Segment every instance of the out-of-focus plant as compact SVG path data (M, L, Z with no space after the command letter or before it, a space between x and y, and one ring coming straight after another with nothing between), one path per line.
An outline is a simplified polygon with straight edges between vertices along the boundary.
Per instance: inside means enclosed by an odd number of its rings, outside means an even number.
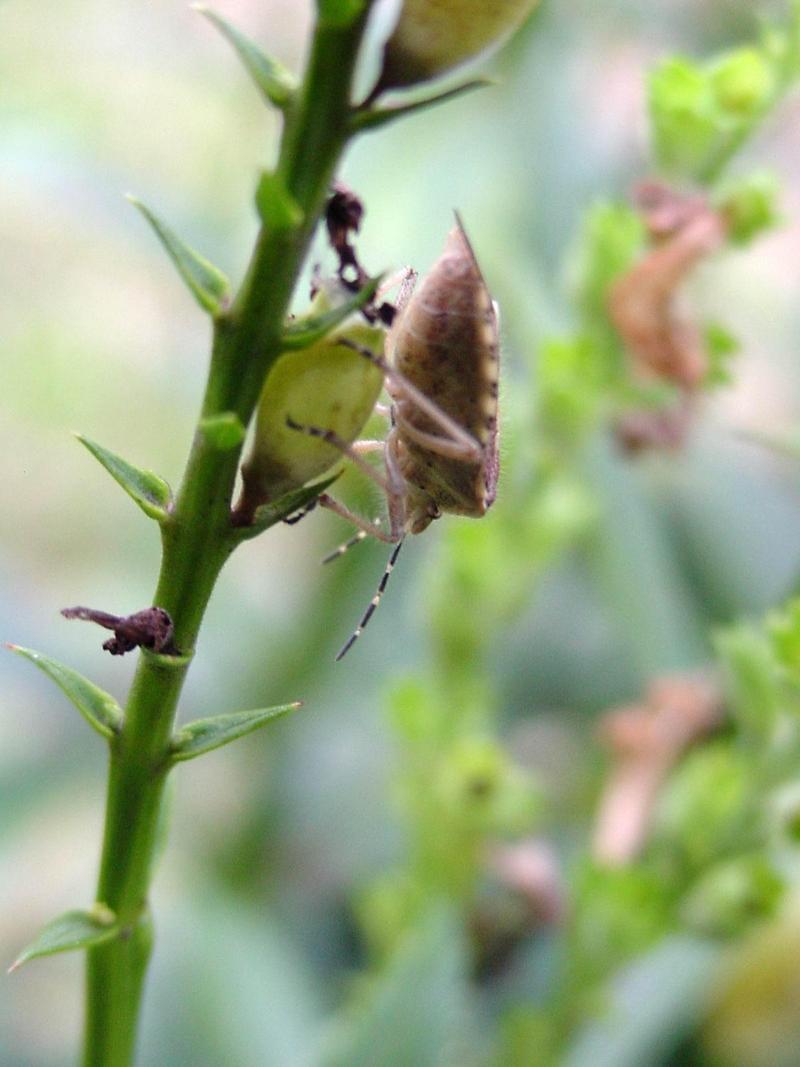
M730 380L737 345L724 323L696 323L683 309L683 286L698 265L716 254L747 245L779 219L777 181L768 173L734 173L733 159L795 83L800 69L800 5L794 3L785 24L765 27L758 42L704 61L670 57L650 72L648 96L654 176L637 189L635 205L603 201L589 210L570 259L569 272L577 323L574 334L545 340L535 361L535 417L529 404L509 404L504 418L506 482L487 530L464 524L449 530L432 572L430 665L396 684L389 698L397 749L396 796L407 838L406 859L363 892L357 909L375 961L385 961L435 901L448 900L473 934L473 963L480 966L486 918L482 903L487 883L508 877L495 861L497 843L529 838L542 811L543 797L498 741L498 703L492 680L492 648L529 597L536 578L558 555L587 535L601 506L582 465L587 443L609 429L624 452L681 447L700 411L704 394ZM620 775L632 772L642 804L639 845L616 862L578 857L574 893L549 915L568 918L561 935L563 959L551 972L552 987L542 1006L511 1012L498 1064L557 1063L608 1001L607 983L622 967L678 931L704 941L733 938L778 910L786 890L791 835L776 827L788 787L798 770L796 698L779 651L796 640L795 628L782 616L767 628L734 630L720 637L720 656L730 680L726 695L733 711L721 734L701 744L698 740L717 720L700 713L703 726L664 740L659 731L675 710L668 699L666 719L644 720L650 738L643 756L628 760ZM541 904L558 880L539 870L529 883ZM502 909L488 920L502 926Z
M370 415L382 382L380 372L341 341L383 346L380 309L371 306L377 282L348 272L346 230L359 228L357 216L350 219L340 246L340 278L349 292L290 321L287 309L342 154L353 137L476 85L474 81L413 102L378 103L387 88L413 88L489 47L518 24L534 6L532 0L506 0L500 18L484 18L471 28L474 0L452 0L446 5L409 0L402 6L376 87L361 104L353 101L353 79L373 0L318 0L307 68L299 81L219 15L199 8L232 44L267 103L282 112L283 129L275 167L261 174L254 196L261 225L241 287L234 293L224 275L146 208L139 205L198 304L212 318L213 342L203 406L182 484L175 495L165 481L85 439L84 444L148 517L160 524L163 548L161 571L152 607L125 618L82 607L64 613L95 622L115 633L104 646L115 655L139 648L141 658L125 707L71 669L28 649L15 649L45 671L109 745L110 759L105 829L96 903L90 910L69 912L50 923L15 963L76 948L88 951L84 1065L124 1067L133 1061L139 1006L154 933L147 900L159 835L165 782L172 768L253 731L299 705L229 713L174 729L174 716L206 607L223 565L236 547L313 502L332 479L314 482L341 459L328 442L286 430L287 421L304 415L350 444ZM463 819L459 810L476 781L491 790L503 771L498 751L464 748L444 785L443 801L456 824ZM258 410L253 448L244 469L244 493L234 509L232 498L246 432ZM438 27L434 52L426 27L434 16ZM353 318L362 310L370 320L369 327Z

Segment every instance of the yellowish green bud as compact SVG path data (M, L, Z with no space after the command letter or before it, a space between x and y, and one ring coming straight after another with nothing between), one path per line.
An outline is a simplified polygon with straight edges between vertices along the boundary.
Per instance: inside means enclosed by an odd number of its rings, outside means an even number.
M435 78L461 63L502 42L518 27L537 5L538 0L404 0L398 22L385 47L383 67L378 84L378 90L408 87Z
M726 111L742 117L748 117L765 105L773 90L773 74L769 64L761 52L753 48L743 48L723 56L711 71L711 83L717 103Z

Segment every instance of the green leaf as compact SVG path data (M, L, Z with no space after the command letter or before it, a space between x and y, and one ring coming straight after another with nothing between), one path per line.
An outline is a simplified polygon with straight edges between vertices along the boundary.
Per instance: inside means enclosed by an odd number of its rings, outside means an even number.
M35 651L12 644L6 644L8 649L28 659L47 675L64 693L90 725L105 737L110 738L119 733L123 719L122 711L112 696L89 681L77 672Z
M659 943L648 955L642 956L616 975L602 992L605 1010L589 1014L582 1027L561 1052L558 1062L562 1067L638 1067L643 1064L679 1062L681 1042L694 1031L706 1014L724 962L724 945L683 935L672 935Z
M355 132L374 130L403 117L450 100L477 89L491 86L497 84L494 80L486 78L476 78L447 90L404 105L382 108L367 108L357 109L353 112L350 123L351 129Z
M239 31L222 16L201 4L194 4L194 9L204 16L218 29L234 48L246 69L266 100L280 109L284 110L288 108L297 90L297 83L292 74L277 61L264 54L258 45Z
M203 418L200 423L200 429L209 442L219 451L228 451L238 446L244 439L246 435L246 428L237 415L230 410L219 414Z
M263 171L256 192L256 206L262 222L270 229L276 231L296 229L302 224L304 216L302 209L288 191L280 177L273 172Z
M150 224L186 284L201 307L213 316L218 316L230 303L230 285L225 275L205 258L184 243L141 202L133 196L128 196L129 201L141 212Z
M165 481L153 472L135 467L119 456L80 434L76 434L77 438L117 482L149 518L162 522L167 518L172 499L170 487Z
M299 511L310 504L338 478L341 472L337 472L335 475L309 486L305 486L285 494L274 501L264 504L257 508L253 522L249 525L237 528L234 532L235 538L240 541L251 539L295 512Z
M329 1049L322 1057L323 1067L429 1067L468 1060L467 1053L451 1055L455 1044L467 1050L470 1039L470 1019L474 1017L474 1005L470 1005L467 978L467 956L463 933L456 918L450 911L434 906L403 939L383 970L372 979L351 1017L339 1022Z
M378 277L368 281L362 289L348 300L321 314L304 316L293 321L287 325L281 343L282 351L292 351L307 348L322 339L349 316L368 304L374 296L382 278Z
M119 930L114 913L100 904L90 911L82 911L78 910L67 912L47 924L38 935L19 955L9 969L9 974L30 960L72 950L90 948L113 939L118 935Z
M294 702L289 704L263 709L248 710L229 713L192 722L175 733L172 743L172 761L179 762L195 758L259 729L268 722L281 717L302 706L302 702Z

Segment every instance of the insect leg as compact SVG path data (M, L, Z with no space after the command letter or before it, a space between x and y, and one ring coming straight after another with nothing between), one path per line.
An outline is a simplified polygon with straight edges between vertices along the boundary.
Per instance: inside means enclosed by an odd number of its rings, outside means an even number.
M369 349L347 339L338 339L337 344L349 347L371 361L382 370L388 382L393 385L399 395L411 402L419 411L427 416L441 428L446 437L460 445L460 450L452 457L479 462L484 458L484 450L475 438L446 413L440 407L397 371L382 357L374 353ZM444 440L433 435L425 435L432 442ZM409 423L404 419L404 430ZM425 447L433 447L426 442Z
M363 632L379 604L384 591L388 582L389 577L398 557L403 543L402 537L396 545L389 559L376 592L355 630L335 658L337 662L343 658Z
M428 450L444 457L457 460L478 462L483 458L484 452L471 435L467 434L470 440L467 445L461 438L439 436L420 430L401 414L397 412L396 417L397 425L406 437ZM476 446L478 450L476 455Z
M317 507L318 501L315 499L314 501L300 509L298 511L282 520L286 525L294 525L300 521Z
M413 268L408 266L390 275L379 287L376 293L375 301L381 299L396 286L399 285L398 295L395 304L398 314L402 312L408 303L418 280L418 272Z
M373 466L364 460L355 448L350 445L333 431L313 426L300 424L287 416L286 423L291 429L322 440L334 447L353 462L355 466L371 479L385 492L389 493L389 487L383 475Z
M322 559L322 563L325 564L332 562L345 554L348 550L367 538L367 533L360 528L357 533L352 537L338 546L335 550ZM372 522L376 527L380 526L381 518L377 518Z
M395 544L399 537L393 533L384 533L380 527L357 515L344 505L323 493L318 499L320 506L335 513L358 528L365 536L371 536L385 543Z

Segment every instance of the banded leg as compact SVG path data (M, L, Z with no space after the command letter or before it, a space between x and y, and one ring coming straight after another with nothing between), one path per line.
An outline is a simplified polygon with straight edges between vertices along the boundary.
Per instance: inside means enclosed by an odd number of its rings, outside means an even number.
M301 508L296 512L282 519L283 523L291 526L296 524L317 507L318 503L318 499L315 499L309 504Z
M343 658L363 632L379 604L403 544L403 538L401 538L396 545L389 559L375 594L356 628L334 659L338 662Z
M385 479L375 467L365 461L359 453L359 448L351 445L331 430L295 422L291 417L287 417L286 422L287 426L296 431L321 440L335 448L352 461L356 467L372 480L386 493L391 492ZM378 450L373 446L373 442L361 442L368 447L361 449L366 452ZM377 441L375 445L381 445Z
M359 529L357 533L352 537L338 546L335 550L322 559L323 565L332 562L345 554L348 550L364 540L369 536L363 529ZM380 518L373 519L373 524L376 528L380 528Z
M384 372L387 382L393 385L399 394L439 426L445 436L441 438L412 428L408 435L417 439L424 447L443 455L467 461L481 462L485 451L472 435L428 397L396 370L382 357L349 339L338 339L337 344L347 346L363 356ZM404 431L409 427L408 419L402 419Z

